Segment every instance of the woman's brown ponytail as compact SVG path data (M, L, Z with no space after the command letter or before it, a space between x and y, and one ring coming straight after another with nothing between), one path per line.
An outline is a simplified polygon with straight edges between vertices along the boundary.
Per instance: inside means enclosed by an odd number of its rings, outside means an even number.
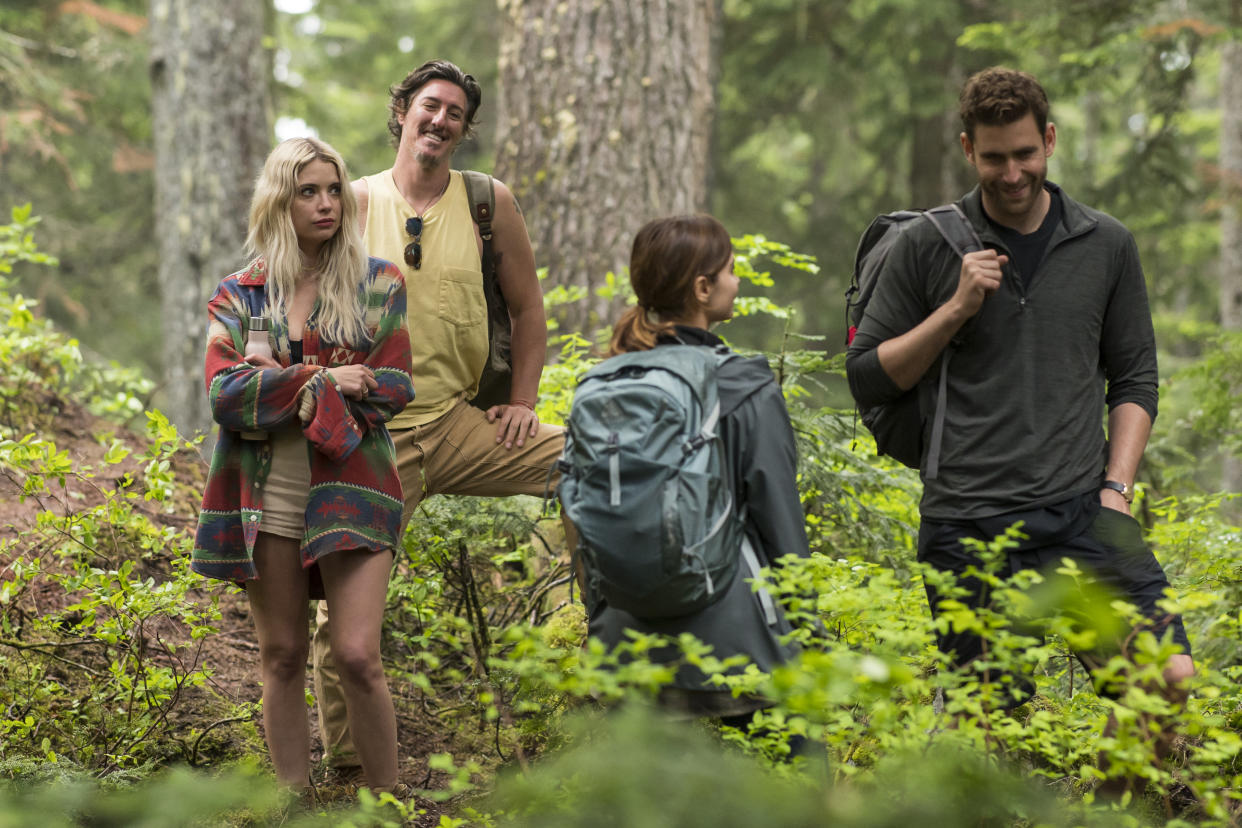
M627 310L615 326L609 352L615 354L654 348L661 335L672 331L675 322L688 316L693 307L695 279L702 274L713 280L732 254L731 238L719 221L709 215L680 215L653 220L642 227L635 236L631 254L630 279L638 300L637 306Z

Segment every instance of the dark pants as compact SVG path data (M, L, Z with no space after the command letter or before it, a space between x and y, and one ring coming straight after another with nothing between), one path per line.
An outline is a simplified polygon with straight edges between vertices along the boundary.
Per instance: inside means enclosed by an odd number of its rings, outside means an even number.
M1019 519L1024 522L1022 531L1031 537L1006 555L996 574L1004 579L1025 568L1039 571L1052 580L1064 557L1073 560L1105 594L1121 598L1137 607L1145 621L1142 629L1150 629L1158 638L1171 628L1173 641L1190 654L1189 642L1180 616L1168 614L1156 606L1170 584L1163 570L1145 542L1138 522L1128 515L1099 506L1098 496L1093 493L1044 509L968 522L939 522L925 519L920 527L918 559L936 569L958 575L958 585L969 593L956 599L975 609L989 606L991 599L987 585L977 578L964 576L968 567L984 568L980 557L961 543L964 537L989 542ZM960 667L985 656L985 642L973 632L949 630L937 633L937 645ZM1095 646L1074 651L1088 671L1105 663L1114 654L1127 652L1126 644L1135 631L1129 623L1121 622L1119 632L1101 637ZM1011 707L1023 703L1035 688L1028 677L1009 674L989 674L990 681L1011 685ZM1023 634L1041 637L1041 629L1016 619L1012 629ZM1101 614L1115 616L1106 602L1093 601L1086 616ZM929 603L935 616L943 599L930 583L927 587ZM1084 626L1094 626L1092 617L1081 617ZM1108 694L1108 688L1097 686L1097 691Z

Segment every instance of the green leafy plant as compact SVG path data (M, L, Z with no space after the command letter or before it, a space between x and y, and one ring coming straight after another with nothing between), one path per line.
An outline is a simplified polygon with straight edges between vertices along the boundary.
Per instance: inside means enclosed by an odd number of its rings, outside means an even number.
M635 636L612 653L589 639L559 523L538 499L431 498L419 507L389 586L384 646L400 722L418 721L444 737L420 762L420 800L363 794L347 807L291 809L253 769L207 776L152 771L171 762L225 769L242 744L257 748L253 709L213 695L203 645L215 632L226 587L208 587L185 569L197 480L186 480L188 445L160 413L144 411L145 437L109 425L89 462L70 453L45 426L66 398L94 399L112 418L127 419L143 390L115 372L92 369L79 350L0 284L0 350L18 366L0 382L0 480L28 510L0 540L0 775L0 814L91 814L98 823L176 817L153 803L169 797L220 823L498 825L650 824L670 816L715 824L896 825L993 821L999 824L1237 825L1242 791L1242 618L1242 534L1229 518L1230 498L1144 482L1135 508L1179 592L1165 608L1184 614L1200 669L1187 700L1163 691L1160 667L1173 651L1169 642L1143 631L1127 640L1125 654L1088 677L1069 652L1101 634L1098 609L1128 611L1096 593L1069 562L1049 573L998 574L1020 526L977 549L983 563L971 574L990 583L993 604L973 610L960 600L959 585L913 561L919 483L913 473L879 458L849 412L817 404L843 367L764 302L748 307L784 325L781 350L766 355L786 395L799 443L799 486L814 556L778 567L764 578L795 620L800 656L768 675L735 659L721 659L692 637ZM682 729L644 712L681 663L694 664L732 691L761 694L772 702L745 732L701 722ZM564 334L560 359L545 371L538 413L549 422L564 420L578 375L599 358L605 331L596 339ZM740 272L758 286L813 263L763 238L735 239ZM953 671L933 644L935 624L977 631L987 643L985 659ZM29 214L14 213L1 259L35 255ZM1037 694L1017 708L1007 706L1012 673L1030 675ZM816 743L819 758L790 758L788 746L795 735ZM929 582L947 599L934 623L925 604ZM672 646L679 655L673 664L652 662L652 650ZM1092 693L1093 680L1115 685L1111 700ZM1101 802L1102 784L1121 791L1120 802ZM212 796L207 802L180 792L194 785ZM1205 396L1224 430L1228 412Z

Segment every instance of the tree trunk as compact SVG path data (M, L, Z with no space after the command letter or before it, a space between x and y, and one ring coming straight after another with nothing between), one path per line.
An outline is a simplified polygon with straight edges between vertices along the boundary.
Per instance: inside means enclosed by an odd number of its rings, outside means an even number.
M587 288L587 298L567 308L564 321L570 330L589 331L614 320L618 302L594 295L608 273L623 274L633 234L643 222L663 214L694 212L705 208L715 96L719 18L718 0L499 0L502 16L496 174L518 194L526 214L538 265L548 267L552 284Z
M1220 310L1222 328L1229 330L1242 329L1242 212L1239 208L1239 201L1242 196L1242 42L1230 41L1223 46L1220 81L1221 87L1221 141L1220 156L1224 199L1223 203L1221 233Z
M997 19L1001 12L988 0L972 0L957 6L957 16L947 20L933 16L919 37L923 45L908 77L914 115L911 173L912 205L929 207L957 199L977 185L979 176L966 160L960 142L962 128L958 100L961 89L969 77L993 62L989 55L958 47L955 42L958 33L967 26Z
M1223 45L1220 74L1221 116L1220 162L1222 179L1221 255L1219 278L1220 312L1222 329L1229 331L1242 330L1242 211L1238 208L1242 197L1242 42L1231 40ZM1242 486L1242 465L1233 455L1223 457L1221 489L1225 491L1238 491ZM1238 2L1233 2L1234 22L1238 19Z
M205 304L221 277L241 267L252 183L271 145L268 84L270 59L262 44L267 4L248 0L150 0L153 127L156 156L156 229L160 257L159 278L164 336L163 409L184 434L208 429L211 424L202 371L206 327Z
M918 208L930 208L959 197L960 193L946 190L946 183L951 180L946 170L960 155L956 125L958 121L955 108L945 108L941 102L954 99L957 89L951 86L951 71L954 66L955 51L952 46L952 38L938 33L925 41L929 44L939 42L942 47L938 51L925 50L910 77L911 110L910 175L911 205Z

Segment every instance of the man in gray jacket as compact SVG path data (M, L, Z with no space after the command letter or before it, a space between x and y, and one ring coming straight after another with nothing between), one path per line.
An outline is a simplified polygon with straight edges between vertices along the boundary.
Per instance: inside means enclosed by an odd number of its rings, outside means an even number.
M847 372L853 396L863 407L891 401L918 385L922 401L935 400L939 358L953 342L938 475L924 478L918 558L939 570L961 575L981 561L961 543L966 537L989 541L1020 519L1026 539L1009 554L1002 576L1019 569L1052 569L1069 556L1100 583L1137 607L1158 637L1168 630L1184 651L1167 662L1163 679L1176 687L1195 672L1182 620L1157 608L1169 583L1129 513L1135 477L1158 407L1156 350L1144 279L1133 236L1113 218L1076 202L1045 177L1057 139L1044 91L1030 74L994 67L969 78L961 93L962 147L979 185L958 202L985 246L959 259L928 220L914 221L892 247L847 357ZM956 664L965 665L985 653L979 636L950 629L938 634L938 645ZM1078 655L1087 667L1097 666L1126 645L1119 639ZM987 587L978 579L964 578L969 603L979 608L988 604ZM1013 676L1006 705L1019 705L1032 691L1028 679ZM928 596L934 614L941 598L929 585Z

